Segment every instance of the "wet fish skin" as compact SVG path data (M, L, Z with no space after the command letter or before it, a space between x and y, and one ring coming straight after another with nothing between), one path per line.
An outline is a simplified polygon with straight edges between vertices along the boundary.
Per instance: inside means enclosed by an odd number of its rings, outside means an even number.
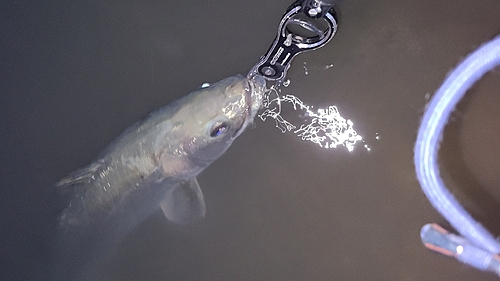
M259 75L251 79L238 75L221 80L206 88L199 89L150 114L147 118L130 127L105 149L93 163L86 167L76 171L60 181L55 185L70 198L60 217L60 230L58 258L59 262L56 271L54 280L94 280L96 269L119 242L134 228L154 212L161 208L165 216L173 222L185 224L198 220L205 215L205 203L196 176L226 151L235 139L253 120L262 100L262 96L265 89L265 80Z

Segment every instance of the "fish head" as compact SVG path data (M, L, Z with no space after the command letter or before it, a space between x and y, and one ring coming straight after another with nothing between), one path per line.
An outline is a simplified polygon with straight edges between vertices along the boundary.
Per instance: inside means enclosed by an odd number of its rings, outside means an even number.
M237 75L222 80L204 89L197 102L197 108L194 108L192 121L193 126L200 129L187 145L187 150L195 160L202 161L211 162L220 157L229 147L236 138L252 123L256 114L262 103L262 97L265 90L265 80L260 76L248 78L241 75Z
M167 193L160 206L166 218L175 223L188 224L196 221L205 216L206 206L203 194L195 176L223 154L233 142L253 120L262 103L266 81L260 76L247 78L240 75L227 78L212 85L193 92L183 103L182 109L176 114L176 121L184 120L176 123L181 124L168 135L172 136L177 132L184 136L179 144L178 154L164 162L164 171L173 180Z
M177 124L168 132L167 138L171 140L166 142L172 150L162 162L165 169L174 172L166 174L176 174L176 178L189 178L194 176L223 154L230 146L234 139L238 137L253 120L257 112L261 107L266 86L266 82L262 76L245 77L241 75L226 78L207 87L199 89L181 100L179 109L171 120L171 124ZM173 165L174 161L183 165Z

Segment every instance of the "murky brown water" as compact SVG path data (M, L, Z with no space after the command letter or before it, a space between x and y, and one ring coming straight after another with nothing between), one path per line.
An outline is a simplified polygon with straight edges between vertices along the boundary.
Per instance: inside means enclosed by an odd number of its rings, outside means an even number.
M105 276L111 280L498 280L493 274L480 272L456 261L430 252L422 246L419 236L420 227L427 222L444 222L421 191L414 172L412 152L418 126L429 94L437 89L448 72L468 53L500 32L499 21L500 1L354 1L345 0L338 9L340 20L338 33L326 47L297 57L289 73L292 84L284 91L316 106L337 105L342 115L352 120L356 129L371 147L370 153L360 147L351 153L342 148L326 150L290 134L283 134L270 122L257 121L255 128L244 133L223 157L206 170L199 179L206 198L208 211L205 221L189 228L170 225L159 215L151 218L128 238L106 266ZM2 6L0 47L2 54L2 147L0 203L2 218L1 244L2 280L37 280L47 272L47 235L51 220L51 185L69 172L88 163L125 128L151 111L195 89L204 81L216 81L236 73L246 73L266 50L273 39L279 19L291 1L225 1L86 1L80 4L45 3L31 4L13 2ZM460 105L447 129L442 148L443 173L450 187L467 207L491 229L500 234L500 191L500 146L499 71L490 74L477 85ZM307 63L309 75L304 74L303 62Z

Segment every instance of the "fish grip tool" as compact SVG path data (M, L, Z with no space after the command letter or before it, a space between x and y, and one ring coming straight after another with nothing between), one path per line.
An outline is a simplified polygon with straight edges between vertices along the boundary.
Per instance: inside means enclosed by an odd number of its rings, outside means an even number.
M329 42L335 34L337 30L337 25L336 14L331 5L321 5L321 2L317 2L312 0L298 0L288 7L279 24L277 36L266 54L262 56L260 60L250 71L248 75L250 77L257 74L263 76L266 80L271 81L283 80L286 76L286 72L290 68L292 59L297 55L305 51L314 50L320 48Z

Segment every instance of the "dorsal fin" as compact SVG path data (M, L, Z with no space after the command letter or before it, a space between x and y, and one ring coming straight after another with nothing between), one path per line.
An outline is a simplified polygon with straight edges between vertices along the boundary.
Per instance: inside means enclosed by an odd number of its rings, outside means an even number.
M83 168L81 168L75 171L55 184L57 188L62 188L88 182L93 178L95 174L102 170L106 167L104 160L98 160Z

